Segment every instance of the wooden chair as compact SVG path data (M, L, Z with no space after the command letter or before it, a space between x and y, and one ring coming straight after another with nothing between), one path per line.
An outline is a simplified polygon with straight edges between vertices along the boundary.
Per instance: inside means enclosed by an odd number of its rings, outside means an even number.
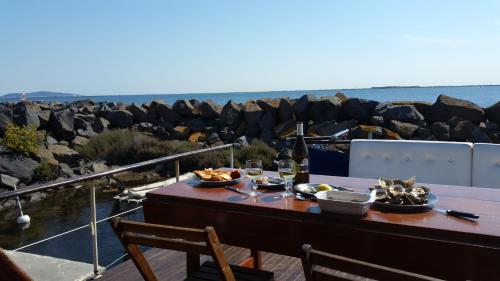
M34 281L7 256L1 248L0 249L0 280L21 281Z
M115 218L113 222L113 229L127 251L130 255L134 263L145 280L150 281L156 281L158 280L140 249L139 245L154 247L186 252L187 276L187 280L216 280L233 281L237 280L254 281L265 281L274 280L274 273L266 271L246 268L241 266L229 265L224 255L223 250L216 233L212 227L206 227L204 230L152 224L129 221L124 220L120 218ZM200 255L208 255L212 257L215 262L206 262L200 266Z
M353 279L334 272L335 271L340 271L351 274L351 276L361 277L387 281L400 281L398 280L412 281L433 280L431 281L441 280L426 276L386 267L345 257L319 251L312 249L311 245L306 244L302 246L302 263L306 281L324 281L351 280ZM325 268L330 269L325 271Z

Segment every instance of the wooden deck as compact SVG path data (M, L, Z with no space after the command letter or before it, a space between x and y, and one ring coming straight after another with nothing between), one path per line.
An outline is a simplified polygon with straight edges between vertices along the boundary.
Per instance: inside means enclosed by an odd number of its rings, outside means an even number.
M145 255L157 276L160 280L170 280L168 281L183 280L186 278L186 274L185 253L153 248L145 252ZM302 265L300 259L286 256L269 253L263 253L263 269L274 272L275 276L275 280L285 281L301 281L305 280L303 273ZM129 260L103 273L103 276L98 280L105 281L109 281L113 280L120 281L139 281L143 280L139 272L131 260ZM250 255L250 251L246 249L224 245L224 250L226 257L231 264L237 264L242 261ZM211 257L203 257L204 260L209 260Z

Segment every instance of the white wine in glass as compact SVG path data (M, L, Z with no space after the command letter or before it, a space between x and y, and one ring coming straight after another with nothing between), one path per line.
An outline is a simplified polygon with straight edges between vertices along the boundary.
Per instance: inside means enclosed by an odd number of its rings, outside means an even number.
M290 160L280 160L278 163L278 170L280 177L284 179L285 181L285 192L281 193L282 198L283 197L287 197L294 196L294 193L290 191L291 187L291 184L296 174L296 170L295 163L293 160L289 159Z
M257 196L261 194L261 193L256 191L258 187L253 181L254 180L259 177L263 175L263 168L262 161L260 160L247 160L246 163L245 169L247 177L251 179L252 181L251 186L252 190L253 191L248 194L251 196Z

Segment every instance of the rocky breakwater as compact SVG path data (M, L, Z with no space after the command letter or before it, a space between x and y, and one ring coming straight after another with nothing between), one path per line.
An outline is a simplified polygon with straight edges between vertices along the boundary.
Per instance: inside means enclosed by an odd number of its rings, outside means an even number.
M199 143L208 146L237 142L246 145L254 138L261 139L280 151L285 147L285 138L295 134L296 121L303 121L309 136L330 135L344 129L350 129L349 138L366 138L369 132L377 139L399 139L455 141L490 142L500 143L500 102L485 108L468 101L440 95L434 103L418 102L381 102L348 97L340 93L333 96L319 98L313 95L305 95L298 99L283 98L251 100L241 103L230 101L223 105L211 101L179 100L172 104L159 100L143 105L84 101L61 104L38 103L25 101L14 104L10 103L0 105L0 135L4 134L9 122L21 126L29 126L45 133L46 137L37 153L28 156L0 147L0 188L11 189L15 185L21 186L41 181L36 169L45 163L57 166L57 176L61 178L101 171L107 168L106 163L94 163L81 156L74 148L84 146L89 139L104 131L116 128L129 128L155 136L161 140L182 140Z

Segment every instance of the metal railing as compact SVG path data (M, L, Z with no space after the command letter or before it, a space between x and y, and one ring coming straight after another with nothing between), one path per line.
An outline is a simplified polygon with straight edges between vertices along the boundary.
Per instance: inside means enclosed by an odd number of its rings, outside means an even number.
M234 168L234 144L225 144L220 146L205 148L193 151L181 153L141 162L136 163L124 166L114 169L102 172L81 176L58 182L39 185L29 186L25 188L0 193L0 200L15 198L24 195L48 190L81 182L92 181L90 188L90 220L89 225L85 225L80 227L31 244L22 247L17 250L31 246L69 233L89 226L91 231L92 243L92 248L93 258L92 256L94 279L100 275L99 268L99 259L97 243L97 223L107 220L112 217L110 217L97 221L96 214L96 206L95 197L96 185L94 180L104 177L124 172L168 162L175 161L175 168L176 182L179 182L180 176L180 160L183 158L203 153L225 149L229 149L229 159L230 167ZM130 210L121 214L130 212Z

